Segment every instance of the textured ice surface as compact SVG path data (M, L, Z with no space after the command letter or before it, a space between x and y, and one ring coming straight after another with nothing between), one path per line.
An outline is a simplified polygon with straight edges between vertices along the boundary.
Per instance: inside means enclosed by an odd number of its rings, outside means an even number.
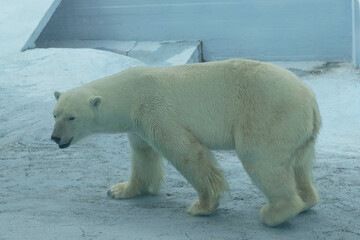
M0 239L176 239L359 239L360 159L360 120L360 89L359 72L353 69L350 63L344 63L329 67L321 73L313 72L326 63L286 63L288 68L309 72L301 79L316 92L324 122L317 147L317 159L314 172L322 202L312 210L302 214L277 228L267 228L259 221L259 209L266 200L249 180L234 152L219 151L215 154L229 181L231 192L222 202L217 212L211 217L194 217L184 212L189 204L197 198L196 192L166 160L166 182L158 196L148 196L127 200L115 200L107 198L106 191L110 186L128 179L130 167L128 142L125 135L94 135L69 148L61 150L49 139L53 126L52 111L55 104L53 90L66 90L125 69L131 66L142 65L137 61L114 53L83 49L47 49L9 55L0 59Z

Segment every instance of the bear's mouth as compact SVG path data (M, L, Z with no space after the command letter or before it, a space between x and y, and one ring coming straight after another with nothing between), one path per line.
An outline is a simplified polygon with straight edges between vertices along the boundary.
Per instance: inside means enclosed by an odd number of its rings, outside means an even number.
M67 143L63 144L59 144L59 148L61 149L66 148L69 146L70 146L71 143L73 139L72 137Z

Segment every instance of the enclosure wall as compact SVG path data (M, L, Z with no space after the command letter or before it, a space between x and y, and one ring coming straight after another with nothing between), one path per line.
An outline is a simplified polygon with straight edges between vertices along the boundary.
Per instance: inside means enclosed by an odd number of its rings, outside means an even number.
M204 59L208 61L225 59L235 57L251 58L270 61L279 60L318 60L335 61L352 60L352 21L351 0L240 0L236 1L204 0L111 0L63 0L36 41L36 46L41 47L46 41L79 40L128 40L147 41L180 40L203 40Z

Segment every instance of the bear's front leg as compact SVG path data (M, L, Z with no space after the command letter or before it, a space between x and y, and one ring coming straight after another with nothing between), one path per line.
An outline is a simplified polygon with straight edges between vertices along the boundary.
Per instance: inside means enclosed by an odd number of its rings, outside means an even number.
M154 142L155 146L162 152L163 156L167 158L172 164L189 182L197 191L199 195L199 199L193 202L187 211L193 215L209 215L218 207L220 200L224 192L228 190L228 186L226 181L223 176L222 170L216 166L216 161L211 151L201 144L192 133L182 128L159 129L164 125L158 127Z
M164 169L163 162L160 155L153 150L147 143L135 134L128 134L129 141L132 152L131 160L132 158L131 175L129 181L127 182L120 183L111 187L108 192L108 196L114 198L131 198L139 196L147 193L156 194L159 190L164 180Z

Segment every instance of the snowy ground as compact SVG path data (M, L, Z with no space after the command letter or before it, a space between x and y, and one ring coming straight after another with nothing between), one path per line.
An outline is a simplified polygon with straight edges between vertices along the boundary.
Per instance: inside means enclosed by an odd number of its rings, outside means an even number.
M61 150L50 139L53 123L52 112L55 102L52 94L54 90L66 90L107 75L142 64L136 60L112 53L85 49L48 49L9 54L0 58L0 239L188 239L360 239L360 97L360 74L348 63L331 64L315 63L278 63L297 73L316 93L323 118L323 126L317 147L317 159L314 172L322 202L312 210L301 214L288 222L276 228L267 228L259 221L259 210L266 200L251 183L234 153L221 151L215 153L229 180L231 192L222 202L215 215L208 217L194 217L184 212L189 204L197 198L196 192L166 160L166 182L158 196L148 196L127 200L115 200L107 198L106 191L110 186L128 179L130 170L129 151L126 135L103 135L93 136L69 148Z

